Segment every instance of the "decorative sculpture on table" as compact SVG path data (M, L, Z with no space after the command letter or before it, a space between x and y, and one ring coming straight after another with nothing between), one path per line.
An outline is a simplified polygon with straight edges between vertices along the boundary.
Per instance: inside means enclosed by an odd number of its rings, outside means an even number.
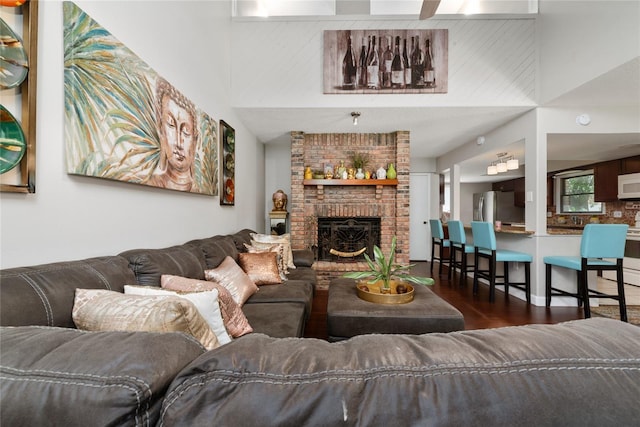
M273 193L272 198L273 204L274 206L273 211L286 211L287 204L288 202L288 198L287 194L283 192L284 191L280 189Z

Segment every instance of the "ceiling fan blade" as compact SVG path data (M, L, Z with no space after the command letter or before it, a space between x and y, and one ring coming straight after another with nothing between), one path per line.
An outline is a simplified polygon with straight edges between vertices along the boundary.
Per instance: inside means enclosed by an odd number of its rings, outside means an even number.
M430 18L434 16L440 3L440 0L423 0L421 11L419 17L420 20L425 20Z

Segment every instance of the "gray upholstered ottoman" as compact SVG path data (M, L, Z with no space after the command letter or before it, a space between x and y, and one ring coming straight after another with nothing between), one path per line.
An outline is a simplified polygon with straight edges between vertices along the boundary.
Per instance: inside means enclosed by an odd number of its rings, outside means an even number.
M360 299L357 295L355 287L355 281L351 279L339 278L331 281L329 288L328 304L327 309L328 335L330 341L338 341L358 335L378 333L383 334L419 334L437 332L450 332L464 329L464 317L458 310L436 295L427 287L414 284L415 292L413 301L406 304L392 305L371 303Z

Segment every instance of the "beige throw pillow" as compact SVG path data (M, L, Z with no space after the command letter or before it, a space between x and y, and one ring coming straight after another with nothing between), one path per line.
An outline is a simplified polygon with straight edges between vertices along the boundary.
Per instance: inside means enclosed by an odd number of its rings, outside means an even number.
M227 256L217 268L204 271L206 280L216 282L227 288L237 303L243 305L249 297L259 290L256 284L250 277L235 261L232 257Z
M124 285L124 291L125 295L153 295L176 296L183 298L192 302L198 311L216 335L218 340L221 345L231 342L231 338L227 332L221 315L218 298L219 291L216 289L209 291L193 293L181 293L160 288L161 287Z
M193 303L185 299L174 296L151 296L129 295L113 291L93 289L76 289L72 317L78 329L93 331L136 331L159 332L183 332L193 336L208 350L214 349L220 345L215 334L199 313Z
M290 240L290 234L288 233L279 236L275 235L271 235L255 233L250 234L252 241L252 247L254 244L254 242L272 244L282 244L284 247L284 254L286 266L290 269L295 269L296 267L293 262L293 255Z
M244 270L254 283L259 286L266 285L281 284L282 280L280 274L277 263L277 254L274 252L263 252L259 253L239 253L239 265Z
M161 275L161 284L162 288L178 291L189 292L200 292L213 289L218 289L219 293L219 300L220 308L224 323L228 333L233 337L238 337L253 331L246 317L242 311L240 305L235 302L229 290L222 285L216 282L186 278L178 276L166 275Z

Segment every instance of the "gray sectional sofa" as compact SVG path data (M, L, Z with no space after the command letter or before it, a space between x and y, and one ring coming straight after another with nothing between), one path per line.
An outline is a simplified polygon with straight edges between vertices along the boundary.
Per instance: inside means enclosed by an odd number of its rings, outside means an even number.
M451 426L574 425L632 425L640 419L640 327L608 319L589 319L557 325L540 325L425 335L363 335L338 343L300 337L310 313L315 282L310 253L302 251L293 254L297 265L286 284L263 286L242 308L254 331L208 352L192 337L178 332L89 332L75 329L71 314L76 287L122 291L124 284L158 285L162 273L201 279L204 268L213 268L227 256L237 256L249 238L250 229L230 235L207 238L164 249L134 249L115 256L0 270L0 425L129 426L318 426L447 425Z

